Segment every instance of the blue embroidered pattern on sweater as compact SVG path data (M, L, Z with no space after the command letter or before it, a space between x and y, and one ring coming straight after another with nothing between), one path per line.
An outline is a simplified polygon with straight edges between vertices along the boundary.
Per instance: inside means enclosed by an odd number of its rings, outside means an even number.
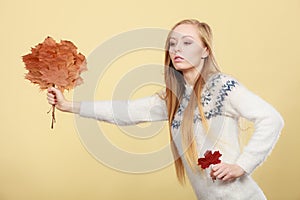
M236 87L237 84L238 86L238 82L234 80L227 80L226 82L219 91L219 93L216 99L216 101L214 107L207 112L204 113L206 118L209 119L218 115L222 115L222 107L224 106L223 103L225 99L226 95L227 97L230 91L231 92L234 87Z
M204 96L203 94L201 98L202 106L208 105L211 100L212 100L212 95L210 91L208 90L207 89L204 93Z
M222 115L222 109L224 105L223 103L228 95L232 90L234 88L239 84L238 82L232 79L227 80L221 87L217 92L216 90L217 89L218 82L222 81L220 79L225 75L219 74L217 75L211 79L210 84L207 89L203 92L201 99L202 104L204 108L212 104L212 108L207 111L204 112L206 119L210 119L219 115ZM177 111L176 115L181 117L183 113L189 99L190 95L185 94L183 97L183 101L181 102ZM174 119L172 123L172 128L178 129L181 125L181 121L177 119ZM194 123L195 123L202 120L199 112L196 108L194 119L193 118ZM213 94L215 94L217 99L213 99Z
M178 129L181 125L181 121L179 120L173 120L172 123L172 128L174 129Z

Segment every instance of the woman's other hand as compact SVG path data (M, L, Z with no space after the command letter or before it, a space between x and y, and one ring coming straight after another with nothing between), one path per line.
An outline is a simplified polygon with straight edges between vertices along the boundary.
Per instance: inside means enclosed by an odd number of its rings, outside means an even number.
M245 174L245 171L239 166L235 164L219 163L221 164L214 165L210 174L213 180L220 179L218 180L229 181L233 181L233 180L242 176Z

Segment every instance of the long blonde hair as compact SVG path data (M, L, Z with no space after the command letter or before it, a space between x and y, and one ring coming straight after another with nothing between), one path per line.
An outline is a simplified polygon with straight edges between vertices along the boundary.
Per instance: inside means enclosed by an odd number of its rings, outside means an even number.
M220 71L216 62L212 46L212 33L211 29L207 24L194 19L187 19L179 22L172 28L167 38L165 48L165 76L166 90L165 97L168 113L169 128L170 132L171 147L174 158L177 177L181 184L185 184L185 172L182 160L174 143L171 131L172 122L183 96L185 89L185 82L181 71L177 71L174 67L169 54L169 40L172 32L178 25L185 24L191 24L198 28L200 38L205 46L207 47L209 54L204 61L204 65L195 83L190 99L189 103L185 110L181 127L182 148L185 150L184 155L190 167L194 170L196 169L198 157L197 153L196 144L194 137L194 133L193 120L195 108L198 106L198 108L204 128L208 131L208 125L204 113L201 101L201 94L203 86L208 77L213 74Z

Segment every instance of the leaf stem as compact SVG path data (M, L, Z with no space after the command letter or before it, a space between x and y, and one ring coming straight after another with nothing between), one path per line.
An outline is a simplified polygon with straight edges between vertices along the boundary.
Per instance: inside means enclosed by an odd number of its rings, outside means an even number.
M56 123L55 114L55 105L56 104L52 105L52 116L51 125L51 129L55 128L54 127L54 123ZM54 87L55 87L55 84L51 85Z

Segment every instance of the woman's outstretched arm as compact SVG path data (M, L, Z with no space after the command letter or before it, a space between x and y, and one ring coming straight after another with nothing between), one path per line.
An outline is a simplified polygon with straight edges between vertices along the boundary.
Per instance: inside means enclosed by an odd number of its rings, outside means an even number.
M78 114L83 117L96 119L96 120L109 122L110 123L121 125L131 125L143 122L167 120L167 111L165 103L165 100L161 99L158 94L151 96L135 100L107 101L93 101L73 102L66 100L64 96L58 89L54 88L50 88L48 91L47 97L49 104L54 105L60 110L65 112L69 112Z

